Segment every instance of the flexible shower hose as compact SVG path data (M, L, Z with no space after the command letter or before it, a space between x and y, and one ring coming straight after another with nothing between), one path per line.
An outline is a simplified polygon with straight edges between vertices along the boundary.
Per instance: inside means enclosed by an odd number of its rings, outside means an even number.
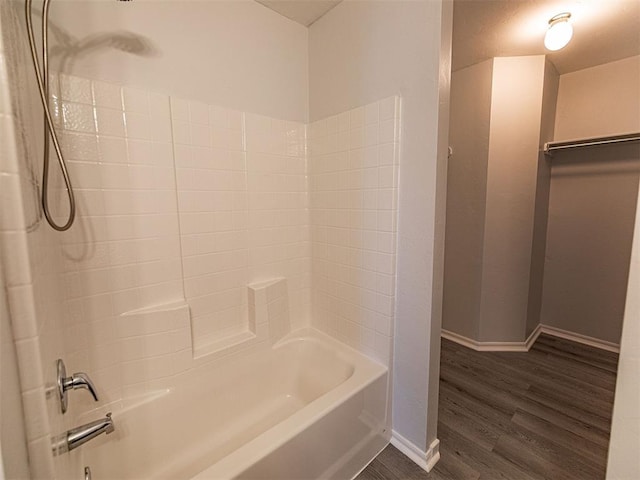
M29 44L39 92L44 112L44 147L42 193L41 195L43 211L47 221L51 227L58 231L66 231L71 227L75 219L76 209L74 194L67 168L54 127L49 107L48 96L48 24L49 0L44 0L42 16L42 70L40 66L36 50L31 14L32 0L25 0L25 15ZM69 199L69 215L67 221L62 225L56 224L49 210L48 199L49 169L49 135L54 147Z

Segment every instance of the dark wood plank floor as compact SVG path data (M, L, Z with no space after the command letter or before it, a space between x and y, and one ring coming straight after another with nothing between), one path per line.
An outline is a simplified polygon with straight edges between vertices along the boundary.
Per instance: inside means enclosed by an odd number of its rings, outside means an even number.
M428 475L392 446L388 447L358 476L356 480L499 480L599 480L605 478L605 473L618 355L551 336L541 335L530 351L525 353L477 352L446 340L442 341L438 434L441 459Z

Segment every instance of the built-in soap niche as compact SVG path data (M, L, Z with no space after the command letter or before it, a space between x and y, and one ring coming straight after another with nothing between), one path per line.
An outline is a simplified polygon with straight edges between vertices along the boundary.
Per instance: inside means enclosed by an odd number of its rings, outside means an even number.
M194 340L194 358L200 358L216 354L226 355L239 349L243 349L262 342L267 342L271 345L281 339L291 331L289 312L288 290L286 278L279 277L247 285L248 314L245 328L241 331L222 336L214 341L200 344Z
M123 379L125 387L160 379L167 376L178 374L193 366L193 360L204 359L212 360L260 344L271 346L291 332L289 310L287 278L274 278L247 285L248 314L243 330L220 336L214 341L200 343L193 336L188 302L182 301L173 302L127 312L119 316L117 330L121 348L122 361L129 364Z

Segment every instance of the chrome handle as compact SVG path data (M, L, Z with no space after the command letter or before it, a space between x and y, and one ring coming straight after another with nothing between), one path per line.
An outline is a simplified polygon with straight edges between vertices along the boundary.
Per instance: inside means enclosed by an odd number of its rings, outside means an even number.
M92 475L91 470L89 466L86 466L84 469L84 479L87 480L92 480Z
M68 404L67 393L68 390L87 389L93 397L95 401L98 401L98 396L94 384L86 373L82 372L75 373L69 377L66 376L66 368L62 359L57 359L57 383L59 396L61 404L61 410L63 414L67 411Z
M77 372L71 376L64 379L63 384L63 388L65 391L71 389L85 389L89 390L95 401L98 401L98 397L93 383L86 373L82 372Z

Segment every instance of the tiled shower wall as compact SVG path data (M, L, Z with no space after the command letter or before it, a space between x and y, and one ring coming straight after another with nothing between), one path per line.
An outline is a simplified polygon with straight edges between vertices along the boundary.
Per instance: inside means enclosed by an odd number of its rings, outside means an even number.
M66 313L64 325L65 360L70 371L89 370L107 402L117 400L127 393L123 390L133 387L138 378L124 373L142 358L172 354L174 366L181 351L189 347L188 325L161 340L150 336L157 343L164 340L164 349L145 344L143 350L128 348L129 343L139 344L117 320L124 313L154 305L176 302L183 299L181 261L172 148L169 97L65 75L51 77L51 95L58 107L56 122L72 178L78 206L78 216L72 228L60 235L63 264L63 279ZM173 339L173 345L165 345L169 337Z
M45 392L50 380L55 378L55 363L48 359L60 357L64 351L62 325L64 314L61 299L63 294L59 277L61 262L56 231L44 227L38 192L41 164L38 154L41 150L41 135L32 125L41 125L41 121L35 122L32 99L37 95L34 84L27 81L30 71L24 42L19 41L24 33L11 2L0 2L0 165L0 239L4 282L13 336L17 356L22 402L25 418L25 431L32 478L53 478L54 462L51 453L51 432L61 432L70 427L59 413L59 404L47 400ZM68 477L69 457L57 459L56 466L62 478ZM16 434L11 441L20 441L20 435Z
M247 284L275 277L284 277L289 280L292 318L296 326L308 324L310 299L308 216L306 193L305 142L305 126L191 101L172 98L171 105L174 134L176 174L184 274L185 296L191 310L193 333L196 347L246 330L246 323L237 320L247 318Z
M247 284L274 277L290 278L294 326L308 324L310 301L308 218L306 199L304 126L180 99L141 90L64 75L51 78L51 94L56 105L58 129L75 184L79 215L76 224L61 236L66 305L65 342L68 369L88 369L104 393L105 400L112 401L142 391L146 370L149 382L178 373L190 367L191 340L196 351L204 349L208 343L248 331ZM131 323L149 320L145 308L161 319L164 311L175 312L175 321L165 328L132 328ZM177 304L186 300L191 316L191 327Z
M312 243L313 325L385 364L390 365L394 317L397 226L397 188L398 182L400 97L391 97L311 124L309 132L310 142L309 170L310 176Z
M65 357L69 371L88 370L99 387L103 404L152 388L154 382L192 367L192 348L247 329L247 284L279 277L287 278L291 328L310 325L313 302L313 325L389 365L394 306L399 116L399 100L394 97L307 126L126 87L64 75L52 77L51 88L57 126L74 183L78 205L78 221L68 233L53 232L40 217L37 186L40 181L39 135L32 128L41 122L25 53L18 44L6 64L15 70L0 79L5 95L0 102L2 146L24 150L3 152L0 176L3 197L2 242L11 313L20 366L30 454L46 461L33 464L43 478L67 477L68 457L58 457L54 468L50 458L50 435L74 426L74 415L59 416L55 399L45 400L44 388L54 377L54 358ZM54 173L53 207L64 218L65 192ZM73 396L75 415L94 406L87 396ZM12 105L6 93L10 85L29 85L29 89L18 89Z

